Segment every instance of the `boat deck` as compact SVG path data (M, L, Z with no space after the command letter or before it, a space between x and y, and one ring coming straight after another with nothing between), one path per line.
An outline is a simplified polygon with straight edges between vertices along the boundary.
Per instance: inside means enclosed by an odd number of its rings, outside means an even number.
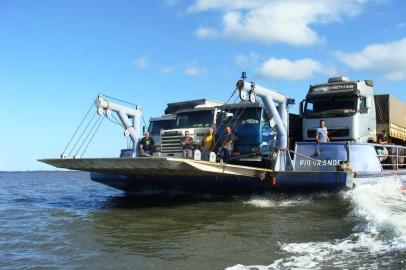
M133 176L131 175L176 176L193 176L216 175L232 175L259 178L263 178L268 171L270 173L274 171L268 169L212 162L196 160L184 159L165 157L141 157L137 158L92 158L70 159L41 159L40 161L56 167L74 170L124 175Z

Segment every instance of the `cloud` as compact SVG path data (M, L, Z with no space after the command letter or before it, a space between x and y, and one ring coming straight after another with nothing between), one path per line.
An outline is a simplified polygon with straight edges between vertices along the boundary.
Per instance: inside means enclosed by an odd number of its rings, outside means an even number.
M406 36L405 38L384 44L373 44L366 47L361 51L357 52L349 53L339 51L335 53L336 58L347 65L356 70L361 70L383 72L388 80L406 80Z
M244 0L237 0L233 1L225 0L197 0L195 4L189 7L189 12L201 12L214 11L222 13L222 21L220 25L215 28L211 27L206 27L201 29L210 29L210 33L216 33L220 35L241 40L268 43L285 43L297 46L308 46L322 42L325 39L321 37L310 27L318 23L328 23L340 21L348 17L352 17L362 12L364 5L373 0ZM200 38L211 37L211 35L198 35Z
M165 4L168 6L172 7L178 4L179 4L179 0L165 0Z
M195 4L189 7L189 11L192 12L199 12L217 9L223 10L244 9L248 9L257 8L262 6L270 2L269 0L236 0L232 1L226 0L198 0Z
M142 69L146 69L146 68L150 67L150 65L146 56L141 56L143 57L140 57L133 61L133 64L137 67Z
M185 68L184 73L185 74L189 76L192 76L199 77L203 76L207 74L207 69L203 67L194 66L190 66Z
M219 33L216 29L208 27L199 27L195 33L195 35L199 38L214 38L218 36L219 34Z
M171 74L175 72L176 70L174 67L170 66L165 66L161 68L161 72L165 74Z
M245 68L250 66L254 66L258 63L259 57L259 55L254 52L250 52L250 53L246 55L242 54L237 55L235 58L235 63L240 67L241 67Z
M279 59L275 58L271 58L266 61L262 63L260 67L257 71L261 77L268 79L295 80L302 80L310 78L316 74L322 74L331 75L334 73L334 69L327 67L323 65L319 62L315 60L307 58L294 61L285 58Z

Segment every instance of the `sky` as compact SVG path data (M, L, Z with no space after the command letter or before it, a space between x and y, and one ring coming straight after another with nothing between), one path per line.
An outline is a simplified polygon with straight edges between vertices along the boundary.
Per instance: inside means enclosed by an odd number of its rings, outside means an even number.
M356 80L374 79L376 92L393 94L406 103L406 2L401 0L189 0L111 1L101 0L42 0L38 1L0 0L0 92L1 96L0 115L0 171L25 170L52 170L50 166L40 163L37 158L58 158L89 107L99 93L140 105L145 119L162 115L167 102L204 98L225 101L233 91L242 71L246 71L250 80L279 91L299 102L304 98L310 84L326 82L329 77L344 75ZM116 157L127 142L120 127L105 120L86 152L86 157ZM297 113L297 105L290 110Z

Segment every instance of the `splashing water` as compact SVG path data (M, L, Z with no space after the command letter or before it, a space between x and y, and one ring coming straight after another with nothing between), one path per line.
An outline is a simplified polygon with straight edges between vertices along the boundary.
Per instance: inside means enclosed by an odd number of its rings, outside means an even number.
M406 269L406 196L402 193L400 181L394 180L384 182L374 185L367 185L359 186L352 190L341 193L341 198L351 203L352 209L349 215L360 220L347 238L324 242L290 243L279 243L280 248L283 258L276 260L268 266L255 265L251 266L236 265L226 270L251 270L280 269L347 269L351 268L364 269ZM254 199L247 203L260 207L270 207L296 204L292 201L272 202L265 200ZM304 204L300 200L296 203Z
M332 193L323 192L319 193L305 195L295 195L273 194L268 194L264 196L255 196L248 200L243 203L250 205L261 208L271 208L288 207L292 207L306 205L312 203L314 199L327 198L333 196L337 196Z

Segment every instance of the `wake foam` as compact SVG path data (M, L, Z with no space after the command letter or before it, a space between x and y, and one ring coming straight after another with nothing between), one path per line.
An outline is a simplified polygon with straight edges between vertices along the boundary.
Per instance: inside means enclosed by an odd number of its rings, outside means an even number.
M236 265L226 270L234 270L297 269L320 269L343 268L355 268L360 269L401 267L406 265L405 257L397 254L404 254L406 250L406 197L400 189L401 185L400 181L384 182L374 185L367 185L359 186L354 189L341 194L342 199L350 201L353 209L350 214L360 219L361 223L354 228L354 232L344 239L338 239L326 242L290 243L279 243L280 249L284 256L267 266L257 265L250 266ZM247 203L260 207L268 207L296 205L296 203L290 201L274 202L264 200L253 199ZM297 204L303 204L303 201L298 201Z
M262 208L287 207L289 207L301 205L306 204L310 204L311 200L284 200L275 201L270 199L264 198L254 198L244 203L257 207Z
M244 204L250 205L261 208L268 208L287 207L291 207L305 205L312 203L314 199L325 198L332 196L337 196L332 193L323 192L319 193L304 195L269 194L262 196L255 196L244 202Z

